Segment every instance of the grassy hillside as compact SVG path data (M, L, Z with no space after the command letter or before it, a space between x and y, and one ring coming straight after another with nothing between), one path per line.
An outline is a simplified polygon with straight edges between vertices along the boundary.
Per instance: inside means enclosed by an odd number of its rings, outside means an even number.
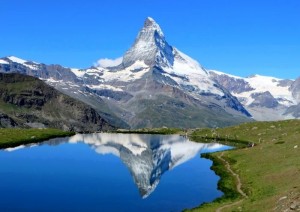
M69 136L74 135L74 133L72 132L67 132L56 129L0 129L0 148L4 148L13 147L25 144L33 143L49 139L51 138Z
M208 129L201 129L194 131L191 135L192 140L201 142L215 140L225 143L230 142L239 146L243 145L255 144L255 147L241 148L221 153L214 153L209 155L215 162L214 169L220 174L226 176L220 186L228 190L230 195L213 203L194 209L196 211L215 211L223 205L227 205L231 202L237 202L236 204L221 210L222 211L284 211L293 208L300 209L300 120L286 120L288 121L268 122L256 122L248 123L237 126L214 130ZM248 198L244 198L236 192L235 184L237 183L235 178L224 168L224 162L220 160L220 154L227 161L234 172L240 177L242 185L241 189L247 194ZM239 198L243 201L238 202Z

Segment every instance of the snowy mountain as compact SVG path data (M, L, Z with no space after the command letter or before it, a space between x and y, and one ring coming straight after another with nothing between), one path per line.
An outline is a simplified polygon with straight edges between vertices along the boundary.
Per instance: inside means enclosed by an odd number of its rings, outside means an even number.
M220 84L213 80L205 69L196 61L168 44L160 27L152 18L147 18L133 45L123 56L119 64L109 67L92 67L82 70L65 68L58 65L48 65L27 61L14 57L1 58L0 63L0 72L19 72L40 78L63 93L78 99L92 106L110 123L119 127L139 128L144 127L182 127L186 128L199 127L217 127L235 124L251 120L248 112L238 100Z
M160 127L164 126L173 127L181 127L222 126L249 120L249 114L237 100L225 89L210 78L207 72L199 63L168 44L162 31L157 23L151 18L147 18L133 45L124 55L121 63L113 67L97 67L92 69L85 70L85 74L73 72L86 81L91 78L98 80L98 84L92 84L86 85L96 93L101 96L106 103L111 106L111 110L129 124L132 128L149 127Z
M300 118L300 105L299 107L300 99L300 77L296 80L280 79L273 77L255 75L245 78L231 75L217 71L211 70L210 72L211 78L215 80L229 91L230 91L232 95L236 96L239 100L250 113L254 119L262 121L265 120L280 120L285 119Z

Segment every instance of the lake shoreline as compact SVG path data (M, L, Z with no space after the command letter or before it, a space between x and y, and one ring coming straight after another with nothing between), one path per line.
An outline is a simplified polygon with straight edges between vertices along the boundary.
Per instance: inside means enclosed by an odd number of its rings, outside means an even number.
M0 129L0 149L11 148L17 147L17 146L36 143L54 138L65 137L71 136L76 134L73 132L64 131L57 129L49 129L51 128L43 129L22 129L7 128L3 129Z
M77 133L64 131L56 129L0 129L0 135L6 134L7 137L10 133L10 141L4 142L0 137L0 149L9 148L13 148L22 145L38 143L42 141L48 140L53 138L66 137L71 136ZM221 169L225 168L224 164L220 163L217 157L212 153L205 153L200 156L210 160L214 163L211 168L220 179L218 183L218 189L224 193L222 196L208 203L204 203L199 206L200 207L203 205L214 203L215 201L219 202L220 201L226 200L229 195L232 191L224 186L224 182L231 178ZM190 132L180 129L157 128L155 129L151 129L129 130L119 130L111 131L111 133L116 133L127 134L131 133L140 134L149 134L172 135L176 135L187 136L191 141L196 142L200 142L190 138ZM205 141L200 141L203 143L211 143L216 140L212 138ZM19 136L21 133L23 136ZM195 209L199 207L193 208Z
M104 161L103 166L108 166L107 159L117 160L124 170L124 162L129 171L131 178L121 178L130 180L129 186L132 186L132 176L140 194L137 196L135 187L130 191L133 196L137 197L140 205L148 204L149 207L181 210L188 207L194 207L205 201L210 201L222 195L216 186L219 179L210 169L212 162L207 160L200 160L199 155L200 151L204 152L217 151L227 148L220 145L202 144L189 141L186 137L178 135L147 135L131 134L92 133L90 134L79 134L71 137L59 139L49 140L36 145L21 145L20 147L28 147L26 150L16 151L12 151L20 148L1 151L2 163L5 164L2 172L13 168L14 158L22 160L17 163L17 172L22 171L18 177L22 176L21 174L31 169L39 170L37 175L38 177L44 172L49 172L47 161L49 160L52 167L60 173L65 163L78 164L72 161L82 161L85 170L88 167L94 170L96 166L86 166L86 161L82 159L84 154L79 153L82 152L89 154L88 158L94 160ZM177 176L170 182L175 182L180 178L182 183L176 185L176 189L182 192L176 192L170 197L172 201L163 198L153 199L150 198L147 202L143 203L141 196L148 195L153 191L149 185L153 186L150 180L144 181L144 173L140 179L140 171L135 172L135 170L145 170L143 169L134 169L141 166L142 168L147 167L145 174L149 173L149 179L155 179L154 189L161 178L161 175L176 166L178 167L169 173ZM203 195L201 190L196 186L191 185L190 181L196 182L196 185L201 185L204 179L198 176L202 173L198 171L204 165L207 178L206 179L205 187L213 189L211 193ZM161 195L161 197L170 196L169 191L174 187L174 183L163 183L156 195ZM67 171L66 175L71 173L81 181L81 174L77 175L78 168L76 166L74 173ZM13 187L7 184L7 192L12 191L11 195L15 195ZM28 165L26 169L19 170L20 163L24 163ZM99 171L97 167L95 172L103 176L104 172ZM151 169L160 171L152 176ZM70 157L70 154L80 154L81 157L74 156ZM65 192L73 192L73 188L68 188ZM166 204L158 205L155 201L163 203L166 201ZM174 205L174 200L183 199ZM201 197L201 201L193 198L198 196ZM83 201L81 205L83 208L87 206ZM29 166L28 162L32 162L35 166ZM170 179L170 175L166 175L165 180ZM123 162L122 164L115 156L119 157ZM53 151L53 147L59 149L59 151ZM117 207L122 207L122 200ZM191 160L190 165L184 163ZM66 155L68 160L62 160ZM190 170L191 166L198 166ZM28 186L30 181L25 180ZM128 170L124 172L127 177ZM98 154L103 155L103 157L98 157ZM5 159L10 159L8 164ZM145 151L148 154L140 154ZM106 154L110 153L119 153L120 154ZM162 153L157 156L156 152ZM117 166L112 167L115 171ZM191 171L186 173L187 168ZM185 176L186 181L181 177ZM160 194L163 190L166 193ZM5 175L2 180L6 180ZM30 175L30 180L34 177ZM93 192L90 197L94 197ZM36 207L30 203L31 207ZM86 188L83 182L83 188ZM47 155L47 151L51 153ZM63 154L65 150L67 154ZM37 189L41 189L40 185ZM94 207L98 207L96 203ZM41 170L39 166L43 167ZM56 172L50 170L52 173Z

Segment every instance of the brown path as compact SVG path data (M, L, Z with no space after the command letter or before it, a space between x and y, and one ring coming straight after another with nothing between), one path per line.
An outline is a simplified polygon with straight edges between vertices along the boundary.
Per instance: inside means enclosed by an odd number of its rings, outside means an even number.
M239 175L234 172L231 168L229 163L223 158L222 157L224 154L224 152L222 152L221 155L220 155L217 157L225 163L226 170L227 169L236 179L237 183L236 188L239 193L245 198L249 198L248 197L241 189L242 185ZM217 209L216 212L220 212L224 209L232 206L240 204L244 199L241 199L241 200L225 205Z

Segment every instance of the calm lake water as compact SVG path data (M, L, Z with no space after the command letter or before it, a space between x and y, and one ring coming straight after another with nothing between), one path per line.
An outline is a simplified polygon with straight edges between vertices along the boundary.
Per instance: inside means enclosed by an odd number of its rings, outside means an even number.
M54 139L35 145L0 150L0 211L152 211L180 211L185 208L195 207L204 202L210 202L223 194L217 188L217 183L219 179L210 168L213 163L209 160L200 158L200 153L224 150L231 147L215 144L204 144L192 142L181 136L173 135L154 135L120 134L99 133L95 134L77 135L66 138Z

